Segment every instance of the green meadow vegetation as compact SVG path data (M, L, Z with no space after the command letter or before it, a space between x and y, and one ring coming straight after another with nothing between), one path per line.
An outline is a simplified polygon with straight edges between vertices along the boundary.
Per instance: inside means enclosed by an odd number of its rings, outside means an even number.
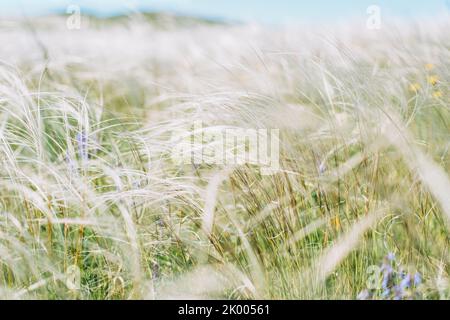
M266 299L355 299L359 297L379 299L449 299L450 171L450 25L448 20L409 22L390 21L379 30L369 30L356 22L334 26L265 27L261 26L153 16L118 17L105 21L83 16L80 29L68 30L65 16L0 21L0 239L0 297L6 299L163 299L186 298ZM279 169L265 175L257 164L176 163L172 152L185 137L202 134L191 129L195 120L203 122L203 132L227 129L279 129ZM420 281L406 285L385 273L388 259L402 280L407 275L420 275ZM209 149L214 141L206 140L195 147Z

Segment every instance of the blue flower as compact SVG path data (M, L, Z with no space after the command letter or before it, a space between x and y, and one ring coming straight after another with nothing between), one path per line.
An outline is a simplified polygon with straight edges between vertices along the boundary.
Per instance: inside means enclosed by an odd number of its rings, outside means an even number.
M414 276L414 286L417 286L421 284L422 280L420 273L416 272Z
M66 163L67 163L70 174L77 174L76 165L72 158L71 157L68 150L66 152L65 159Z
M370 298L371 296L370 292L368 290L365 290L361 291L358 295L357 299L360 300L366 300Z
M87 161L88 159L88 139L87 135L83 132L79 132L78 134L77 132L76 138L78 146L79 154L80 158L84 161Z
M367 299L368 294L371 299L396 300L402 300L406 298L419 299L422 297L421 290L417 288L421 284L422 280L421 274L417 272L413 274L411 273L407 273L403 267L399 263L395 263L395 257L393 253L389 253L384 257L380 267L382 275L381 287L374 290L361 291L357 298L362 299ZM381 293L376 291L380 289Z
M382 264L381 270L383 271L382 288L384 289L388 289L390 281L391 281L393 272L393 269L391 265L384 263Z
M389 296L390 294L390 289L387 289L383 291L382 296L383 297L385 298Z
M402 285L396 285L394 289L395 294L394 299L395 300L401 300L403 298L404 294L404 292L401 286Z
M389 253L388 253L387 257L386 255L387 260L391 262L395 260L395 254L391 252Z
M400 284L401 291L403 291L410 287L411 283L411 278L410 274L408 274L404 276Z
M382 288L386 290L389 286L390 274L385 272L383 275L382 284Z

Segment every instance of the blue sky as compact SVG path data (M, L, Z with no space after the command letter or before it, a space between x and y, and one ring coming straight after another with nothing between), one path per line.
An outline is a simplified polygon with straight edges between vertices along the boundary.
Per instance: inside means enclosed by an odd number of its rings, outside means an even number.
M94 12L100 15L108 15L127 12L132 8L137 8L141 10L162 10L208 17L218 17L239 20L253 20L261 22L290 22L312 20L323 20L330 21L356 17L365 17L368 5L378 5L384 14L391 16L414 17L437 15L450 10L450 0L77 0L0 0L0 15L16 15L24 12L28 15L45 14L57 11L65 11L68 5L77 4L86 12Z

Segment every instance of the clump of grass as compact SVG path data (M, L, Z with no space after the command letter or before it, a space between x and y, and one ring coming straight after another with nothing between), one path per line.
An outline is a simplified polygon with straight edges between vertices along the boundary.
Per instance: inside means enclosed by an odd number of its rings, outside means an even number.
M394 252L402 265L409 265L423 276L421 298L448 298L450 193L448 149L450 145L449 72L448 21L386 28L373 35L360 30L354 34L344 28L312 34L294 29L272 30L255 26L209 25L163 30L141 20L86 27L75 31L66 30L63 18L54 18L52 28L36 26L36 33L31 33L19 23L0 27L0 41L7 44L0 68L0 296L6 298L72 299L269 298L355 298L366 286L369 271L389 252ZM191 124L201 119L205 131L227 128L250 129L280 129L280 170L264 176L256 165L176 164L171 155L179 139L193 134ZM21 55L23 46L35 48ZM197 147L208 149L212 141Z

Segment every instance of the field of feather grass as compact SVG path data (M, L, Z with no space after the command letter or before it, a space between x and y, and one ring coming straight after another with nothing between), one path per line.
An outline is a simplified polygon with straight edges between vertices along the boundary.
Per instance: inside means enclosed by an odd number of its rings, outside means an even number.
M252 25L155 23L138 17L107 22L84 20L80 30L67 30L64 17L0 21L0 295L4 299L153 299L193 298L266 299L355 299L363 293L375 299L406 298L449 299L450 161L450 24L448 20L385 23L381 30L369 30L357 22L319 28L312 26L274 28ZM256 165L178 165L170 155L179 137L191 134L188 129L195 120L202 120L204 130L274 128L280 131L280 170L264 176ZM399 273L420 274L420 285L408 286L401 297L383 293L388 285L384 281L386 256L394 256ZM381 276L373 281L374 266L381 266ZM368 295L367 286L375 283Z

